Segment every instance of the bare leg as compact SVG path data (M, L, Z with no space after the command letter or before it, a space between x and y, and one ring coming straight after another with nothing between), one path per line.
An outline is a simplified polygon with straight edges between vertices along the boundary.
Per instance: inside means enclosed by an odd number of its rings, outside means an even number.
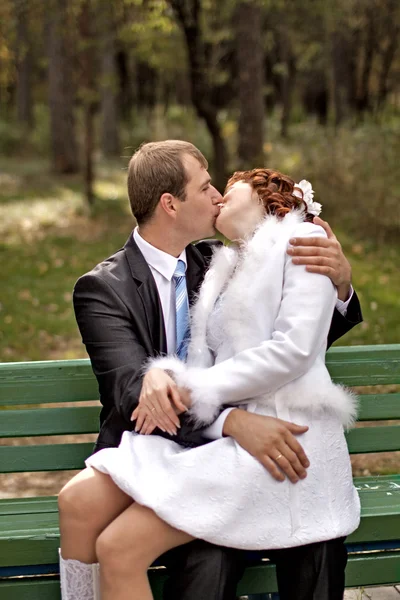
M88 564L97 562L95 550L96 540L102 531L134 501L115 485L110 477L92 468L86 468L65 485L61 491L58 500L60 519L61 553L63 559L74 559Z
M149 600L153 598L148 579L147 570L156 558L168 550L192 541L193 537L168 525L151 510L136 503L128 508L107 527L99 536L96 546L96 551L100 566L100 576L102 600Z

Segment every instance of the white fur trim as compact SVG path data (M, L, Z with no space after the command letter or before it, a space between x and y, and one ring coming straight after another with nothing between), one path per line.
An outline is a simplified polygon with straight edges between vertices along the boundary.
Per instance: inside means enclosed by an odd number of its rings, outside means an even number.
M150 358L146 363L144 367L144 371L145 373L154 368L158 368L167 371L167 370L171 371L176 375L185 371L186 367L185 363L180 360L176 355L170 355L168 356L161 356L154 358Z
M189 345L187 367L178 358L164 357L150 361L150 365L175 372L176 383L191 390L192 406L189 412L197 424L208 424L217 416L220 406L228 400L219 396L211 382L206 369L214 364L213 356L207 345L206 328L209 316L220 294L224 293L223 329L227 347L235 354L257 345L270 338L276 316L280 306L285 262L291 259L285 254L289 237L308 235L326 235L323 229L313 224L304 222L304 214L294 210L281 220L270 215L265 218L241 251L234 247L220 247L215 252L191 315L191 341ZM271 395L250 399L256 402L273 406L316 411L327 408L335 412L346 427L351 426L356 414L356 397L344 388L333 385L321 358L304 374Z
M223 246L218 248L215 252L208 271L207 271L196 302L191 311L191 338L188 349L188 357L187 362L192 366L197 366L208 367L213 365L213 358L208 349L206 341L206 332L207 320L222 290L229 280L237 263L238 255L236 248Z
M178 374L177 381L178 386L186 388L190 390L192 404L188 413L193 419L196 425L203 425L211 423L217 417L222 401L219 394L214 390L207 386L207 369L192 367L183 372Z

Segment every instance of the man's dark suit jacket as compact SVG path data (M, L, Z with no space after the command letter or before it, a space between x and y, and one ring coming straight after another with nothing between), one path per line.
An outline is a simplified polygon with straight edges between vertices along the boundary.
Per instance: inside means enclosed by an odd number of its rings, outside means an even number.
M73 297L76 319L99 385L100 400L103 406L100 417L100 431L95 450L118 446L123 432L135 428L129 417L137 405L141 389L144 363L151 357L167 353L166 336L161 306L155 282L149 267L131 235L124 247L78 280L75 287ZM194 299L202 281L212 255L212 249L221 243L214 240L201 242L186 247L187 263L186 277L190 305ZM362 320L358 298L354 293L345 318L335 309L328 338L328 346ZM196 446L208 441L202 435L202 430L195 428L183 414L178 435L172 439L186 446ZM156 429L157 434L167 438L171 436Z

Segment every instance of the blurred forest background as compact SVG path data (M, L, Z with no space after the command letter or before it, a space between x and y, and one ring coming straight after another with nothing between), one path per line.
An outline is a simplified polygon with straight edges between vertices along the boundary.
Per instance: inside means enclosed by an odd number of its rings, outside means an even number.
M141 142L169 138L189 139L207 155L215 184L222 191L228 174L238 168L267 165L312 182L323 211L343 245L353 266L354 283L362 302L365 321L340 343L400 343L400 171L400 1L390 0L0 0L0 361L37 360L86 356L73 317L71 294L76 278L123 245L134 224L128 209L125 181L128 159Z

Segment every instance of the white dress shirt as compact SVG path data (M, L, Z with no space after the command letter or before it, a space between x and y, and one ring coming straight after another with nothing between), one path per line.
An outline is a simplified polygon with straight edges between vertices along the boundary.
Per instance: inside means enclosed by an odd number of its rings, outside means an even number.
M182 260L187 268L186 253L185 249L178 258L156 248L141 237L137 226L134 231L134 239L138 247L150 268L156 284L161 304L164 320L167 343L167 350L168 354L174 354L176 350L176 323L175 300L175 285L173 280L173 276L176 269L178 260Z
M178 258L177 258L156 248L141 237L137 226L133 233L135 242L147 262L155 280L162 308L167 340L167 348L168 354L173 354L176 349L176 334L175 327L176 323L175 308L175 286L172 279L177 265L177 260L182 260L187 268L186 254L185 249ZM226 418L234 407L224 410L215 421L214 423L204 430L203 435L209 439L217 439L223 437L223 428ZM349 298L345 301L337 300L336 307L339 312L344 316L346 316L348 306L353 294L353 288L351 287Z

